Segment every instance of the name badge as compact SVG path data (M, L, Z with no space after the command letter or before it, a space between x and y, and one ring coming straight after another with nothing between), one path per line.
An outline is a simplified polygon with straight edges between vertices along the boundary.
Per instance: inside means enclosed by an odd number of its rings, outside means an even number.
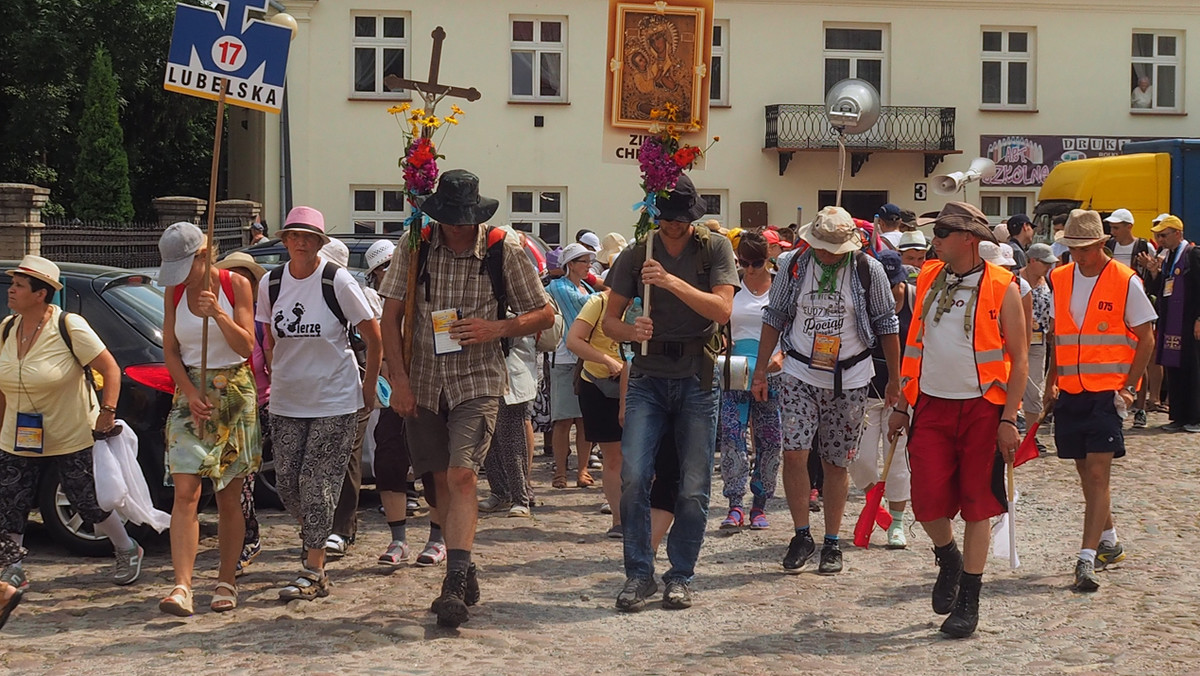
M16 420L16 442L14 446L16 451L23 452L42 453L44 449L43 420L43 415L39 413L24 413L18 412Z
M834 372L837 366L841 339L837 336L831 336L817 333L814 337L809 366L816 370Z
M1163 296L1166 297L1172 295L1175 280L1174 276L1164 279Z
M458 309L446 309L448 310L431 311L435 355L441 355L450 354L463 351L463 347L454 339L450 337L450 328L453 323L461 318Z
M1040 345L1044 344L1044 332L1039 329L1034 329L1032 336L1032 345Z

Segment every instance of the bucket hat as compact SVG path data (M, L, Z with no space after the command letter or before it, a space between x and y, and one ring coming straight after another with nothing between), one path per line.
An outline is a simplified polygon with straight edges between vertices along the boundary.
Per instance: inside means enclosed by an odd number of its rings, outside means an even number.
M445 225L476 225L484 223L494 215L499 205L498 200L481 196L479 192L479 178L471 172L459 168L442 173L435 192L421 203L420 208L434 220Z

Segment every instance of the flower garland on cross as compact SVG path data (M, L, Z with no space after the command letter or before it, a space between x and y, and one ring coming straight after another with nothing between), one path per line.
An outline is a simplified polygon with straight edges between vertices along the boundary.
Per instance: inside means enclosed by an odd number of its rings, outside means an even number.
M456 105L451 105L451 114L440 118L432 113L437 101L432 101L427 110L420 108L412 109L409 103L390 107L387 112L393 116L401 128L405 142L404 151L398 162L403 174L404 183L403 192L413 211L404 223L409 233L409 250L416 250L420 243L420 233L427 220L420 207L424 197L433 193L439 176L438 160L446 157L438 153L433 138L437 130L441 128L443 142L450 127L458 125L460 116L466 113Z
M678 118L679 107L667 102L662 107L651 110L650 115L652 122L649 129L650 135L644 138L638 156L642 179L641 186L646 198L633 206L633 210L642 212L635 227L635 240L643 237L655 227L654 221L661 214L656 204L658 199L666 199L684 171L692 167L697 158L704 156L719 139L716 135L706 149L681 143L682 133L698 131L701 127L699 120L693 120L688 124L681 124Z

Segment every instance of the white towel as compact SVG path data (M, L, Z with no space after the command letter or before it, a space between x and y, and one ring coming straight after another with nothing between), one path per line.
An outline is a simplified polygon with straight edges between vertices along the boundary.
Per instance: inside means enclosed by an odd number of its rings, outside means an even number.
M137 436L125 422L117 419L116 423L123 427L121 434L106 440L96 441L93 450L94 470L98 503L103 510L116 512L123 519L139 525L148 525L161 533L170 526L170 514L155 508L151 499L149 489L137 460L138 444Z

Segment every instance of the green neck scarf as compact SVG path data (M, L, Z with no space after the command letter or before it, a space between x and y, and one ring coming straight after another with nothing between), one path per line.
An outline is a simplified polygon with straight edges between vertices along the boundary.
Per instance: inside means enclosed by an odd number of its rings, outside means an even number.
M838 277L841 268L845 266L850 259L850 255L845 255L836 263L831 265L827 265L821 262L814 252L813 261L818 266L819 274L816 293L827 293L831 294L836 292Z

